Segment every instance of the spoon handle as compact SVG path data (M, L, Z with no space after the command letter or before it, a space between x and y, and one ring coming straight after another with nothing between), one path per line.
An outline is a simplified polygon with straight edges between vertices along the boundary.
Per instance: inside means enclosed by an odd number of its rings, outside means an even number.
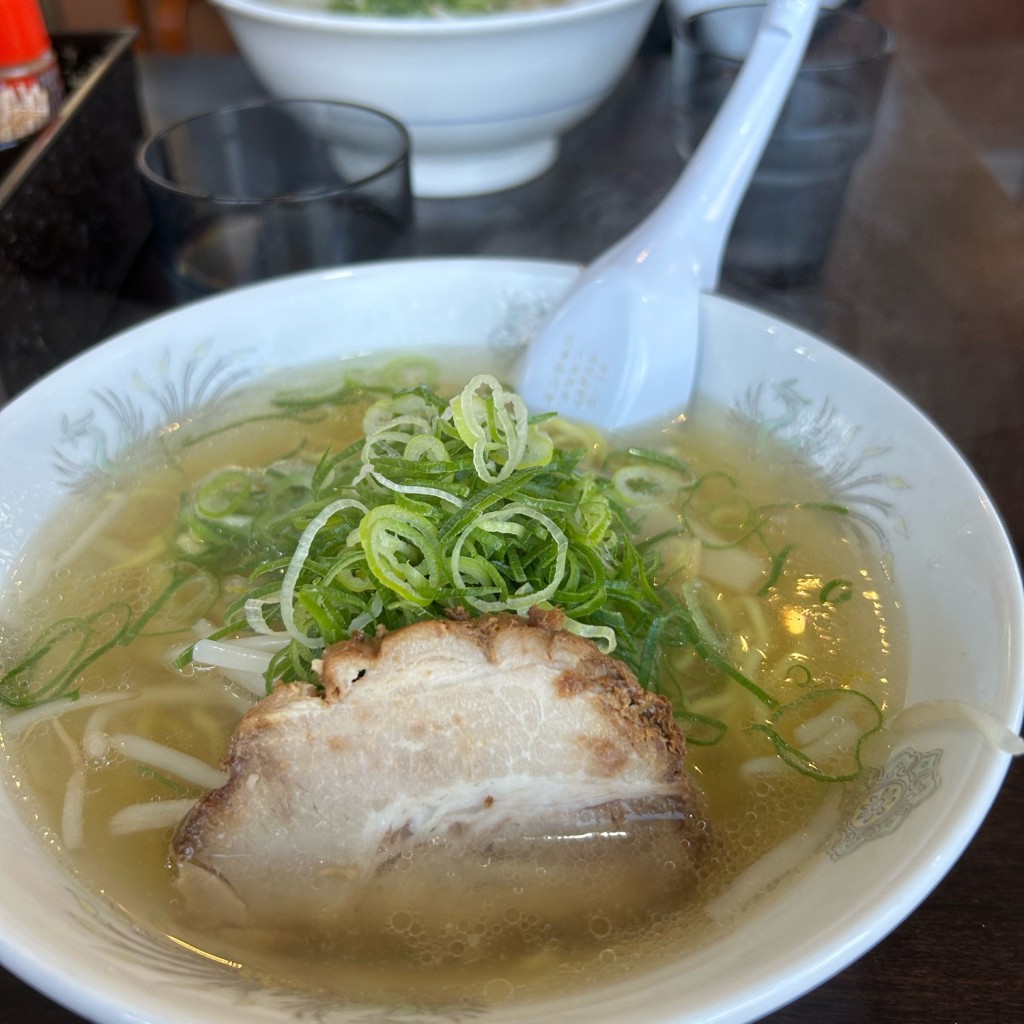
M714 121L678 180L655 210L636 228L592 263L550 312L521 358L517 373L519 394L529 403L614 430L642 424L686 406L694 388L698 366L701 294L716 290L724 249L733 221L799 68L821 0L770 0L752 48Z
M654 212L623 240L622 246L637 254L666 243L685 256L687 267L696 273L697 289L710 293L717 289L726 242L734 220L799 69L820 7L820 0L770 0L750 51L724 102L681 175Z

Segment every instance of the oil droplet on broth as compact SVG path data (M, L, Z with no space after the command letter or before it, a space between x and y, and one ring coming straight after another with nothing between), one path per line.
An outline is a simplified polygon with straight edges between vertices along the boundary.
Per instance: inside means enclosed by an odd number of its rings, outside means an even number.
M508 980L504 978L492 978L483 986L483 995L484 999L490 1002L508 1001L512 998L514 991L514 985Z

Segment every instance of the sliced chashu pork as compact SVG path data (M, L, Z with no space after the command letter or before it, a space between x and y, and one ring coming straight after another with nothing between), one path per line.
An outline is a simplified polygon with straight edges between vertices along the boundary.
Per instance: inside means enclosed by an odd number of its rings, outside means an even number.
M308 927L356 914L368 891L382 891L381 878L393 877L392 898L406 900L420 882L435 887L467 868L454 887L507 883L521 876L518 865L569 866L568 877L587 874L564 850L585 843L600 860L602 846L632 846L610 870L614 876L637 861L637 849L658 850L663 872L685 872L693 797L684 768L684 742L667 701L643 690L625 665L602 654L593 643L557 628L558 617L538 616L531 623L506 614L463 621L425 621L373 639L354 639L328 648L319 667L324 691L305 684L281 685L244 717L230 745L227 785L206 795L181 825L172 846L186 903L228 923ZM420 856L427 869L418 884L405 863ZM636 863L642 889L659 872ZM660 900L664 879L637 899ZM590 866L591 881L602 872Z

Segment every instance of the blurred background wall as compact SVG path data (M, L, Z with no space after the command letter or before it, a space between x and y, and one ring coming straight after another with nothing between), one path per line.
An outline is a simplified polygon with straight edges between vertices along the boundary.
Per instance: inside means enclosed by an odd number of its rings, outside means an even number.
M194 52L224 52L233 50L231 38L219 14L206 0L40 0L51 31L69 32L99 30L132 25L140 30L140 49L171 53Z
M986 165L1019 205L1024 206L1024 0L863 0L860 10L893 29L903 60L970 139Z

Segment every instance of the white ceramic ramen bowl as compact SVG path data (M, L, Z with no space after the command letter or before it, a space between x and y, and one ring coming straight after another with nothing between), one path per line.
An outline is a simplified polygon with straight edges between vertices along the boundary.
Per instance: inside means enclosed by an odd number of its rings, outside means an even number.
M637 50L656 7L656 0L577 0L505 13L430 18L349 15L324 10L325 4L264 0L215 0L248 64L269 92L276 97L345 100L388 112L404 123L412 135L412 188L419 197L447 197L495 192L523 183L548 170L558 154L560 136L594 110L620 79Z
M143 325L94 348L44 379L0 412L0 580L8 586L34 530L68 494L73 480L121 452L138 433L154 429L248 380L274 370L343 355L468 343L517 345L578 271L566 264L465 260L370 264L282 279L202 301ZM758 418L793 444L806 444L848 503L863 505L891 550L895 576L906 598L910 651L909 700L956 697L1019 728L1023 699L1021 583L1005 532L979 484L953 448L919 412L871 373L814 337L762 313L715 295L703 299L705 354L696 389ZM905 734L862 803L767 914L754 912L727 934L677 962L543 1003L499 1006L472 1015L477 1024L620 1024L624 1021L735 1024L753 1021L813 988L878 942L920 903L951 867L982 822L1004 777L1008 760L967 726L934 725ZM22 823L8 790L0 794L0 959L12 972L85 1017L102 1024L297 1024L308 1019L337 1024L409 1021L407 1010L321 1005L316 998L266 987L149 932L99 897L81 890ZM414 1016L419 1024L454 1019L425 1011Z

